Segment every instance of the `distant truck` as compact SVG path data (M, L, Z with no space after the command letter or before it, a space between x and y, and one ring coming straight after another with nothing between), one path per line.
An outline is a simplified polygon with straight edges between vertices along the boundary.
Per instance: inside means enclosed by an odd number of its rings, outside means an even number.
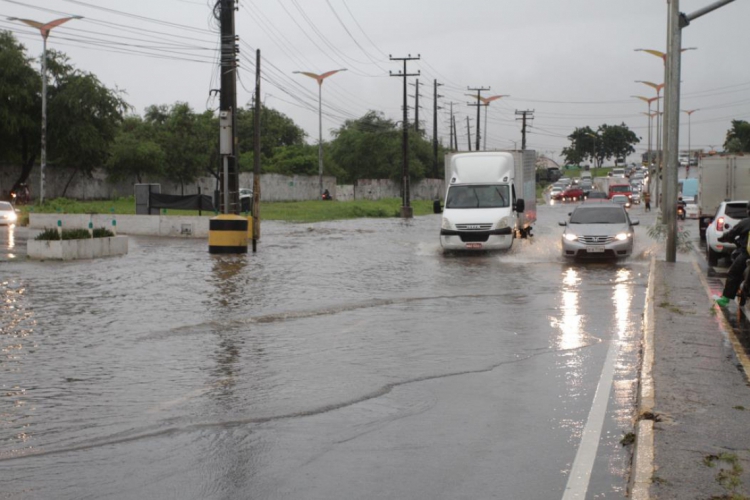
M632 192L632 187L629 182L622 182L621 180L613 179L610 183L607 191L609 200L611 199L616 195L624 195L628 197L628 201L632 202L633 193Z
M447 251L460 250L468 251L505 250L510 249L515 238L531 236L532 225L536 220L536 187L535 170L536 154L534 150L514 151L473 152L447 154L445 158L446 190L443 209L436 201L435 212L442 212L440 239L442 248Z
M699 164L699 180L698 193L696 201L699 208L699 232L701 240L705 240L706 229L713 219L722 201L745 200L750 198L750 157L726 156L722 157L703 157Z

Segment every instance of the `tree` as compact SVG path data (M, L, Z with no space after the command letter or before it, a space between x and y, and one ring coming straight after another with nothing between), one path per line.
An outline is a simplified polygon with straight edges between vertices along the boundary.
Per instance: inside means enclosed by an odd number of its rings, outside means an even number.
M279 148L284 148L288 146L304 146L305 132L295 124L293 120L277 110L262 105L260 114L261 144L261 163L264 168L268 161L278 152ZM254 150L254 108L247 109L239 108L237 115L237 125L238 147L242 157L252 159L252 154ZM240 164L240 171L252 171L254 162L242 160Z
M20 171L14 182L12 189L17 189L19 184L27 182L40 149L41 111L41 77L31 66L32 60L26 56L25 47L17 42L10 32L3 30L0 34L0 104L0 161L20 166Z
M724 145L724 149L729 152L733 153L750 152L750 123L744 120L732 120L732 128L727 131L726 139Z
M52 61L58 64L51 65L54 84L48 88L48 115L51 119L51 124L48 130L50 164L71 168L72 173L63 191L64 196L71 181L77 173L90 177L94 170L105 165L109 154L109 147L114 141L124 113L129 107L117 90L110 90L101 83L95 75L74 69L67 64L67 57L58 53L53 53Z
M153 135L153 127L147 124L138 115L125 118L110 150L110 155L105 167L109 177L113 182L135 178L138 183L142 183L144 175L158 176L163 174L166 161L166 156L160 145L152 139Z
M146 109L144 122L153 129L153 141L160 147L164 154L163 174L169 179L180 184L183 191L185 184L192 182L203 173L208 171L216 175L211 168L218 156L218 120L210 110L199 114L194 113L188 104L178 102L171 106L151 106Z
M625 158L636 151L633 145L641 142L636 134L629 129L624 122L620 125L610 126L604 123L599 129L602 140L605 157L608 159L613 158Z

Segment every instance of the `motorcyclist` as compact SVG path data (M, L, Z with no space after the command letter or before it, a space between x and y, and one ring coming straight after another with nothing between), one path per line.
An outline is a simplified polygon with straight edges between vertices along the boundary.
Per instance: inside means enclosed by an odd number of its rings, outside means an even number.
M743 219L728 231L723 233L717 240L725 243L732 242L736 242L739 253L730 266L724 288L721 297L715 298L716 303L721 307L725 307L729 302L735 298L742 281L747 262L750 257L747 247L748 243L748 236L750 232L750 205L748 205L748 217Z
M682 215L683 219L686 212L686 204L681 196L678 198L677 205L677 212L679 216L680 214L680 209L682 212L681 217Z

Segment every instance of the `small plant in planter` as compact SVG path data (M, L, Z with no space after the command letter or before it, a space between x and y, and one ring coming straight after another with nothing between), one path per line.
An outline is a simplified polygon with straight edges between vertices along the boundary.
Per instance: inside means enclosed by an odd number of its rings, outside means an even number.
M61 234L55 229L47 228L35 237L35 240L45 241L60 240L90 239L92 237L88 229L63 229ZM115 235L111 231L105 228L97 228L93 230L93 238L101 238L112 237Z

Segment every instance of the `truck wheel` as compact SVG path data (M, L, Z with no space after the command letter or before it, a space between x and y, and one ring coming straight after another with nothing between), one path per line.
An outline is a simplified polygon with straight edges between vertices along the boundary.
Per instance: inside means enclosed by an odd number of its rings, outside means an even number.
M712 266L713 266L717 265L719 257L722 255L717 252L713 251L707 244L707 252L706 252L708 264Z

